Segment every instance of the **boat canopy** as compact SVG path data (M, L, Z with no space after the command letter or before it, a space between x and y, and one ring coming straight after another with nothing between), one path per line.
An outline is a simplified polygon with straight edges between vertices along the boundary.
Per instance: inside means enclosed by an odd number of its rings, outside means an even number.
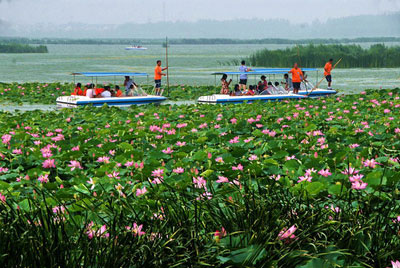
M78 72L76 73L72 73L72 75L82 75L88 77L101 77L118 76L148 76L148 74L147 73L129 72Z
M225 72L216 72L211 74L214 75L224 75L222 74L231 75L243 75L241 74L250 75L261 75L265 74L269 75L278 74L283 74L287 73L292 69L288 68L262 68L258 69L252 69L252 71L246 72L229 72L231 71ZM303 68L302 71L310 72L313 71L318 71L318 69L314 68Z

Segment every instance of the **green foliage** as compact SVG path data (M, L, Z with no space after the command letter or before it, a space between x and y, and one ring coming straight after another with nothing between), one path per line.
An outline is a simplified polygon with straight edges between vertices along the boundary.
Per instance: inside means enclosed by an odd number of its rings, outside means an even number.
M47 112L40 111L9 113L0 111L0 266L6 267L267 267L388 267L391 260L400 259L400 224L397 218L400 213L400 167L398 158L400 154L400 89L390 91L384 90L331 98L270 103L227 105L148 105L126 109L86 107ZM354 179L368 183L363 190L354 187ZM345 171L351 168L361 177L355 178ZM46 167L45 161L54 160L54 166ZM289 230L294 230L288 238L282 237Z
M302 45L282 50L271 50L265 49L257 52L250 56L249 61L253 66L284 67L292 66L294 62L298 62L301 67L307 67L311 68L324 66L325 63L331 58L337 61L341 58L344 60L336 67L341 68L389 68L400 67L400 46L388 47L381 44L372 45L369 49L364 49L358 45L342 45L338 44L332 45L318 45L310 44L306 46Z
M1 44L0 42L0 53L48 53L48 51L47 47L43 45L37 46L32 46L28 44L19 44L15 43L7 44Z

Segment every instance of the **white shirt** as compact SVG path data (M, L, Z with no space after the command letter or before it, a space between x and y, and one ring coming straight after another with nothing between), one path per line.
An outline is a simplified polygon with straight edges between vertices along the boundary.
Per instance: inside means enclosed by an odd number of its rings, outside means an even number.
M102 97L105 98L111 97L111 93L108 91L103 91L101 94Z
M86 97L93 98L93 89L87 89L86 93Z

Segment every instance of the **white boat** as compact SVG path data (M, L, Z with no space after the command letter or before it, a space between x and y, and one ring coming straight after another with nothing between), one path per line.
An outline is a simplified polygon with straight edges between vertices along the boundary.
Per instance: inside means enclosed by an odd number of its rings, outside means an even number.
M125 50L147 50L148 48L140 46L128 46L130 47L126 47Z
M281 101L288 100L297 100L306 98L308 97L304 95L296 94L289 93L289 94L264 95L242 96L233 96L221 94L215 94L207 96L202 96L198 98L198 103L217 104L238 103L242 103L246 102L248 103L252 103L256 101L267 102Z
M70 108L88 105L92 105L93 106L98 107L102 106L106 104L109 106L125 107L133 105L142 105L152 103L160 103L166 100L167 98L162 96L148 95L146 96L142 96L120 97L98 98L91 98L84 96L64 96L58 97L56 101L58 107L63 108Z
M73 95L69 96L61 96L56 99L57 106L63 108L83 106L87 105L91 105L97 107L105 105L112 106L124 107L134 105L140 105L152 103L160 103L168 99L164 96L148 95L143 95L141 96L131 96L119 97L97 98L92 98L84 96ZM95 84L97 84L97 79L100 77L148 77L148 73L128 72L80 72L71 74L74 75L74 80L76 80L75 76L80 75L91 78L96 80Z

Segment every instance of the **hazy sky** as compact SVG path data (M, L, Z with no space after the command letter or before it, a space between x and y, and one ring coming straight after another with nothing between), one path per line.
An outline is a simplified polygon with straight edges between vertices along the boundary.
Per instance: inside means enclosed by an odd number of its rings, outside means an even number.
M389 12L400 11L400 0L278 0L155 0L31 0L0 0L0 18L12 24L33 24L38 23L63 24L71 22L93 24L119 24L129 22L144 23L161 21L165 18L170 21L192 21L206 19L224 20L242 18L259 18L263 19L274 18L282 18L301 23L317 19L324 21L328 18L342 17L354 15L369 14L380 14ZM163 11L165 5L165 14Z

